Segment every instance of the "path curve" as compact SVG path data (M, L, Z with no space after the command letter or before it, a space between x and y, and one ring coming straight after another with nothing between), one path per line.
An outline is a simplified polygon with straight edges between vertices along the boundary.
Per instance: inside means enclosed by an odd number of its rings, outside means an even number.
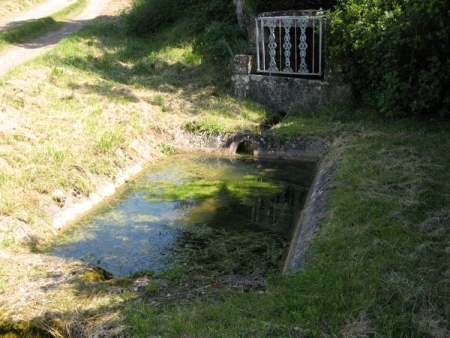
M50 49L63 39L76 32L101 14L104 14L104 10L109 7L110 4L119 1L111 0L106 0L102 1L98 0L90 0L87 6L81 14L74 19L70 21L58 30L49 34L26 43L21 44L8 49L0 53L0 76L6 74L9 70L34 58L46 51ZM47 7L47 10L54 11ZM50 1L54 4L54 0Z

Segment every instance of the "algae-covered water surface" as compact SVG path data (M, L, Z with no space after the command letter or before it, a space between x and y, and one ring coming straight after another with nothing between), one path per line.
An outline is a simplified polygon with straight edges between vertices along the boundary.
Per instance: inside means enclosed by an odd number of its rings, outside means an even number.
M224 273L256 273L263 274L268 270L280 268L289 243L292 230L312 179L314 165L310 163L275 161L261 161L246 157L224 157L189 155L177 155L150 167L140 178L132 182L120 196L82 221L65 234L65 240L51 248L51 254L79 258L103 268L117 276L126 276L143 270L157 272L176 265L188 271Z

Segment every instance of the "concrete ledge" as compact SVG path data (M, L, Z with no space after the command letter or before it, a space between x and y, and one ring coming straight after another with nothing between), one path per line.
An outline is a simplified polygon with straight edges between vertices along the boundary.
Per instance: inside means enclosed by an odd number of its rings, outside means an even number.
M283 273L294 273L300 270L306 262L306 254L307 248L311 242L315 233L329 212L330 203L332 192L335 186L335 174L340 165L341 157L341 149L335 144L329 152L320 162L310 190L298 221L295 227L287 258L284 266Z
M252 155L259 158L278 159L276 158L285 159L311 161L317 161L327 153L331 145L332 139L310 135L300 135L283 138L277 138L274 133L269 131L262 134L255 134L243 132L235 134L220 134L212 136L193 134L185 132L181 133L175 139L176 151L183 153L213 153L227 155L234 155L237 151L240 144L244 142L250 142L254 150Z

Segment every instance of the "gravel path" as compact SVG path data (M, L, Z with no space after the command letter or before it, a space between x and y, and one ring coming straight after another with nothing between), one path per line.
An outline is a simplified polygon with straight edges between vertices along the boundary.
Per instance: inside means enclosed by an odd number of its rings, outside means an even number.
M63 39L74 33L100 15L110 14L111 10L120 8L122 3L128 1L112 0L90 0L84 11L77 17L66 24L59 30L26 43L21 44L8 49L0 53L0 76L8 72L10 69L36 57L51 48ZM34 18L45 17L75 2L71 0L50 0L18 16L13 17L2 23L0 23L7 26L12 25L16 22L23 21L23 17Z

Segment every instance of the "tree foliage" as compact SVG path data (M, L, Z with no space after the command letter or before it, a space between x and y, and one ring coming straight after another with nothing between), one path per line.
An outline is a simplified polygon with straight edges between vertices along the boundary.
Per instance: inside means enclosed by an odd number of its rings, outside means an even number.
M388 116L450 115L450 24L450 2L446 0L341 0L332 13L331 37L329 47L332 62L342 69L344 77L352 86L355 98L371 104Z

